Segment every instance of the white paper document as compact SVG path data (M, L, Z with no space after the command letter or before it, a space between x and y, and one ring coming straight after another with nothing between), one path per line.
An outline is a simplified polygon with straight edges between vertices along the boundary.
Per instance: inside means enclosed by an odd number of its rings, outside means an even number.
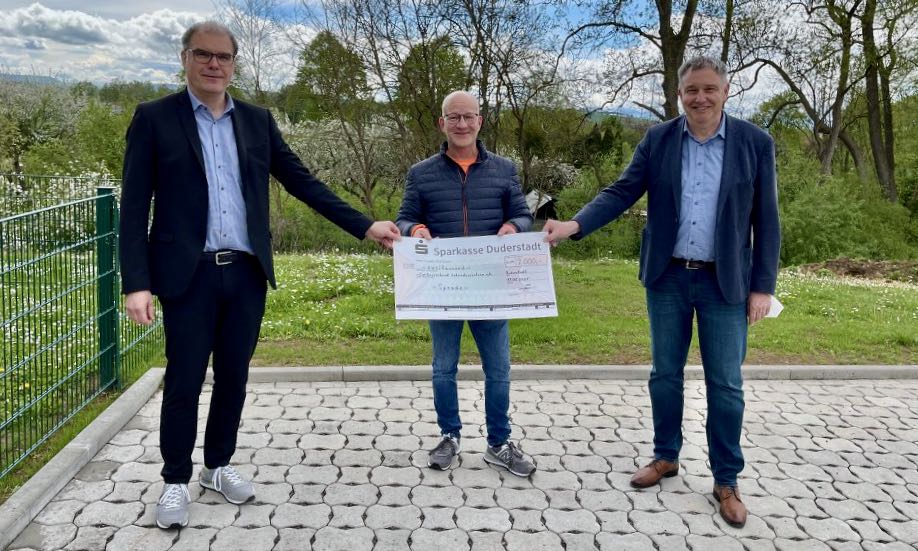
M549 245L544 240L545 233L528 232L509 235L436 239L404 238L395 244L393 251L396 319L439 319L472 320L550 317L558 316Z
M765 316L775 318L782 312L783 306L781 302L773 295L771 295L771 299L770 308L768 314Z

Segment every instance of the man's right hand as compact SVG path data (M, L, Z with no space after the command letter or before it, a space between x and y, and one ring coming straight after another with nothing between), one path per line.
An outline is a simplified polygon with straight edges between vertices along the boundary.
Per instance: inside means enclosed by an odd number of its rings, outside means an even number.
M579 232L580 228L579 222L573 220L567 221L561 221L548 219L541 230L546 233L545 241L551 244L551 246L556 246L562 241Z
M125 309L129 318L135 322L144 325L151 325L155 318L155 312L152 293L148 290L143 290L129 293L125 297Z
M413 232L411 236L414 237L421 238L427 240L431 240L432 236L428 228L424 227L417 229Z

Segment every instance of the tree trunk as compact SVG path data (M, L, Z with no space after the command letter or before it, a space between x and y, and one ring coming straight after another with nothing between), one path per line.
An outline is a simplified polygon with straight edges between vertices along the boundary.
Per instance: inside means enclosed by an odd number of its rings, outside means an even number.
M721 61L726 64L728 62L730 45L732 38L732 31L734 11L734 0L726 0L725 5L724 31L722 38Z
M660 40L663 68L664 115L667 121L679 116L678 97L678 70L684 60L685 48L690 36L693 19L697 6L698 0L688 0L682 15L681 27L678 33L674 33L671 19L673 10L672 0L656 0L660 24Z
M878 182L886 198L891 202L897 202L897 195L889 162L889 154L886 150L886 144L884 138L883 111L883 103L880 97L879 74L880 56L876 46L874 31L874 23L877 4L877 0L866 0L864 12L861 19L863 38L864 55L866 64L865 81L865 91L867 102L868 135L873 154L874 166Z

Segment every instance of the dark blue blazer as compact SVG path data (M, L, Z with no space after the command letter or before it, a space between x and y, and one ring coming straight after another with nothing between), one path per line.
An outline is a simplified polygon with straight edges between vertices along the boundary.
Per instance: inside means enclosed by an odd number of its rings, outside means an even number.
M715 230L715 266L718 283L726 301L734 304L746 301L750 292L774 294L780 251L780 229L778 212L774 144L770 136L753 124L726 115L724 156ZM663 273L669 264L674 250L680 214L682 186L681 161L684 116L651 127L638 146L630 164L617 181L603 190L574 216L582 230L572 238L580 239L618 217L646 193L648 197L647 222L642 235L639 276L645 287L653 284Z
M188 286L205 246L208 209L208 188L200 141L192 106L186 90L154 101L138 105L127 133L120 221L120 258L123 293L149 289L159 297L179 296ZM239 160L249 239L269 283L275 287L269 219L269 175L274 176L290 193L360 240L373 222L341 199L306 169L284 141L269 110L234 99L233 125ZM152 225L148 220L152 201L153 207Z

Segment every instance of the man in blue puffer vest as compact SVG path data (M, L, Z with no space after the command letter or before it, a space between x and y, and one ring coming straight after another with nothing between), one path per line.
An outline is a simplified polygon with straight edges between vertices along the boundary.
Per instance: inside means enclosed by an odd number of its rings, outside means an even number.
M455 91L445 97L438 125L447 138L439 153L413 166L408 172L404 197L396 222L403 235L427 239L479 235L505 235L526 231L531 227L532 218L524 198L515 165L507 159L488 152L477 138L482 122L477 99L466 91ZM533 462L510 441L509 402L510 375L509 328L507 320L467 320L478 348L485 377L485 403L488 446L484 456L485 461L505 468L514 475L527 477L536 469ZM432 378L434 399L442 440L429 454L428 465L434 469L448 470L459 453L461 424L456 379L464 320L429 320L433 351Z

